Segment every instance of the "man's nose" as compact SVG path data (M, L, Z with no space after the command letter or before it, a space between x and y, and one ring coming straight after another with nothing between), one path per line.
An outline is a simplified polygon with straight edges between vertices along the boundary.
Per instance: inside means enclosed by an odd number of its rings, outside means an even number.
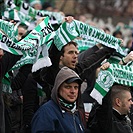
M78 56L77 52L76 54L75 52L73 55L74 58L77 58Z
M71 87L71 91L70 89L71 92L75 92L75 87Z

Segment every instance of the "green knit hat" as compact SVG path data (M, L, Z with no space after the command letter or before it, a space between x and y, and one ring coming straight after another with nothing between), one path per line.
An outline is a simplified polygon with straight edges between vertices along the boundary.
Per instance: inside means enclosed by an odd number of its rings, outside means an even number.
M39 0L30 0L30 5L33 6L36 4L41 4L41 1Z

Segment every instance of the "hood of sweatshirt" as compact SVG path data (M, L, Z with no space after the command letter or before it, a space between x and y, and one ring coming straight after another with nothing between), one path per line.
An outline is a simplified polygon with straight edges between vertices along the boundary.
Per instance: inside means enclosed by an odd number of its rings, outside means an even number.
M53 100L58 104L59 104L58 101L58 92L60 85L64 82L71 83L75 81L77 81L79 85L81 86L82 81L77 73L71 69L67 67L63 67L58 73L56 77L53 89L52 88L51 99ZM79 92L78 97L76 102L78 102L79 95L81 95L80 87L79 88Z

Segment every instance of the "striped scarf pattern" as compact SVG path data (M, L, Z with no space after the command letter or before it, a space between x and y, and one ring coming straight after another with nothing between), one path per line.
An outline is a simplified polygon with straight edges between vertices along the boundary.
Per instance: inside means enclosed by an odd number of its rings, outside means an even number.
M46 43L51 36L50 36L53 31L53 29L50 24L49 22L49 18L47 16L39 25L35 27L35 29L28 34L25 38L20 41L16 43L15 43L4 34L1 31L0 34L0 48L4 49L4 50L9 52L13 54L19 55L23 55L23 56L15 65L12 69L15 69L22 66L26 64L33 64L34 68L33 71L35 71L39 69L40 67L49 66L51 65L51 62L48 56L48 52L46 45ZM41 65L37 65L37 61L40 56L40 54L41 54L43 58L41 58L43 62L42 64L40 61ZM36 68L36 65L39 66L39 68Z
M7 1L6 6L12 9L14 9L14 8L19 11L29 16L34 19L39 19L37 18L49 16L50 20L54 21L53 20L53 17L56 21L56 23L62 23L62 22L64 18L64 17L65 16L60 13L47 11L41 10L37 10L30 6L29 5L29 4L20 0L8 0L8 3Z
M56 35L54 40L55 42L56 45L57 43L57 47L60 51L62 47L72 40L73 40L77 37L80 37L84 39L85 40L93 40L95 42L100 43L108 47L116 49L117 52L125 56L126 55L120 45L121 45L122 41L117 38L116 38L109 34L107 34L104 32L96 28L86 24L77 20L75 20L70 23L64 22L59 28L56 32Z
M99 74L98 75L98 79L97 77L96 82L94 88L91 93L90 95L95 99L96 99L99 104L102 104L102 98L106 95L110 88L113 84L114 82L120 84L128 86L133 86L133 67L131 66L127 66L116 64L111 64L110 68L109 68L106 70L101 70Z

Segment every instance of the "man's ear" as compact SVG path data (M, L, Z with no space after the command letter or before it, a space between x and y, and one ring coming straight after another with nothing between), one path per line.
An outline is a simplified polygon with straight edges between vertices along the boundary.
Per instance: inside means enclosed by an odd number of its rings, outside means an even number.
M121 105L121 100L118 98L116 98L115 101L116 104L119 108Z

